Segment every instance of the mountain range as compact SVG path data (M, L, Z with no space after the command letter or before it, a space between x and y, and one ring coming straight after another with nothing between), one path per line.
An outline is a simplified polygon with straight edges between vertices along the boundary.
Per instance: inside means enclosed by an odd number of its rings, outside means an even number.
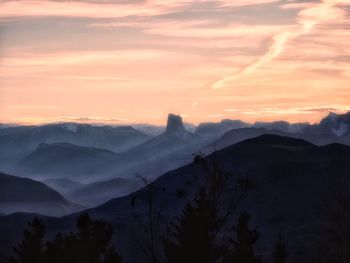
M327 223L327 210L324 204L325 200L333 200L333 194L331 186L341 182L340 189L348 189L350 183L348 175L350 171L350 147L339 144L333 144L318 146L304 140L282 136L266 134L240 142L217 151L205 157L205 162L209 164L214 163L232 175L227 183L233 187L239 178L246 178L249 182L249 190L235 211L232 222L240 211L247 210L252 214L252 224L257 225L261 234L257 249L262 253L268 251L269 245L281 229L288 241L290 251L295 252L301 246L307 246L310 240L318 237L320 229ZM147 186L129 195L111 200L100 206L87 210L90 215L97 218L102 218L112 223L118 231L114 241L127 262L140 262L141 254L135 252L133 245L138 233L142 232L137 220L147 220L147 205L149 194ZM175 219L196 190L203 177L203 169L195 163L191 163L185 166L166 173L152 183L154 208L156 210L162 207L162 215L168 223ZM0 217L0 230L3 234L0 238L1 251L9 250L9 244L16 242L27 221L31 219L34 215L24 214L16 214ZM53 218L43 217L51 236L58 231L67 232L74 228L74 224L77 214L73 214L60 218ZM139 215L136 220L135 215Z
M73 144L78 146L104 149L116 152L124 151L150 139L151 137L129 126L114 127L112 126L97 126L85 124L71 123L64 123L60 124L53 124L34 126L13 126L2 128L0 130L0 169L4 170L12 167L19 161L35 150L42 143L50 144L55 143L66 143Z
M118 156L116 153L106 150L79 146L68 143L54 143L50 144L42 143L36 149L17 164L15 170L16 174L19 174L35 178L42 179L62 177L80 181L92 180L96 178L96 174L102 174L107 172L113 166L116 161Z
M64 195L68 195L75 201L80 201L85 205L92 206L100 204L114 197L124 195L143 186L140 176L151 182L164 173L190 163L193 155L200 152L208 154L244 140L268 133L283 136L304 139L318 145L333 143L350 144L350 137L348 129L350 113L339 115L331 113L318 124L312 125L304 123L296 124L291 124L284 122L257 123L253 124L232 120L224 120L218 123L205 123L198 125L194 133L187 130L180 116L169 114L167 125L163 132L153 138L130 127L96 127L87 125L63 126L68 124L40 126L36 127L14 127L0 129L0 146L2 143L1 136L12 138L8 141L16 141L15 145L27 142L32 146L33 134L37 133L43 136L33 136L44 141L48 133L41 130L75 130L71 127L78 127L76 131L85 128L98 134L96 145L101 141L106 142L111 138L110 134L112 130L117 134L122 135L121 131L131 130L131 135L124 134L129 140L129 149L116 153L109 150L87 146L83 146L67 142L41 143L34 149L13 165L11 169L4 169L9 173L40 180L58 179L73 180L80 184L89 184L89 186L71 187L67 184L54 188ZM90 195L83 191L84 187L95 193ZM32 130L27 141L25 130ZM103 139L102 135L105 129L109 135ZM22 133L11 131L12 128L18 130L24 129ZM117 147L110 142L108 149ZM10 145L7 141L2 150ZM55 140L67 138L58 136ZM132 136L136 136L136 141L132 141ZM107 187L105 192L101 184ZM83 196L79 197L78 190ZM143 141L146 136L149 140ZM22 148L28 149L29 145ZM90 141L94 141L93 135ZM119 141L116 145L122 145ZM116 141L118 137L113 137ZM123 179L126 183L121 183ZM143 138L140 142L139 137ZM91 189L96 186L95 190Z

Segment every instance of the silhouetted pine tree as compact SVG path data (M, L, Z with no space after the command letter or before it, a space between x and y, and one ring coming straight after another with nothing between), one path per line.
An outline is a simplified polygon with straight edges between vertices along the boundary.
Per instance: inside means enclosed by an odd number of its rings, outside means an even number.
M172 223L168 228L168 235L163 238L163 242L164 254L167 261L171 263L200 263L210 263L221 262L221 259L225 258L228 251L228 247L219 235L224 225L228 222L231 217L232 213L236 208L238 204L245 194L248 187L248 180L242 180L238 179L235 184L232 180L232 175L224 171L214 158L208 162L204 155L199 154L194 157L194 163L198 166L201 176L198 180L199 186L198 191L193 201L188 203L183 210L182 214L177 218L176 223Z
M69 256L74 254L73 253L73 252L68 250L73 248L67 244L67 241L64 236L60 233L59 233L53 241L50 241L46 243L45 258L46 262L50 263L67 262L71 262L74 260Z
M231 245L229 249L228 255L225 257L224 262L238 263L256 263L261 262L261 258L255 255L254 250L254 245L259 238L259 234L256 228L251 230L249 226L250 216L247 212L243 212L239 217L237 225L233 228L236 234L236 240L230 240Z
M278 237L278 240L275 242L273 251L272 253L273 263L286 263L287 261L288 254L287 253L287 246L285 242L283 240L281 232Z
M121 263L122 261L122 257L118 254L113 246L106 251L103 263Z
M114 247L109 244L113 233L113 229L111 225L101 220L92 220L86 212L77 219L78 234L71 233L67 235L58 234L55 239L46 243L46 246L43 245L43 241L45 230L40 220L35 219L29 224L29 228L25 232L25 237L21 244L15 250L18 260L12 259L12 262L17 263L98 263L119 263L123 261L120 255L116 252Z
M201 188L193 204L189 203L187 204L182 213L177 219L177 223L170 225L168 236L163 238L164 252L165 256L168 262L173 263L187 263L211 263L216 262L219 257L220 248L215 243L216 235L221 224L217 209L212 206L206 190Z
M63 237L58 235L55 240L47 245L47 257L50 263L72 262L73 263L79 262L90 263L94 263L111 262L118 263L122 261L122 259L115 251L114 247L109 245L113 232L112 226L104 221L100 220L92 220L88 214L84 213L78 218L77 223L78 233L74 234L72 233ZM62 258L62 261L54 261L58 258Z
M28 228L24 232L24 238L22 242L18 246L13 248L15 257L9 260L13 263L40 263L44 262L43 259L44 242L45 228L41 220L35 217L31 222L28 223Z

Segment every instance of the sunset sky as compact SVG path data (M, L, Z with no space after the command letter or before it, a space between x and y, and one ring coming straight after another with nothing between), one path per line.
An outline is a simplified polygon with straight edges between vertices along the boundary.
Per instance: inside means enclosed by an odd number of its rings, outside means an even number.
M44 0L22 1L0 0L0 121L10 123L39 123L63 121L121 123L147 123L162 124L168 112L181 114L187 122L218 121L222 119L241 119L246 121L277 120L316 122L330 111L339 112L350 111L350 0L297 1L287 0L129 0L52 1Z

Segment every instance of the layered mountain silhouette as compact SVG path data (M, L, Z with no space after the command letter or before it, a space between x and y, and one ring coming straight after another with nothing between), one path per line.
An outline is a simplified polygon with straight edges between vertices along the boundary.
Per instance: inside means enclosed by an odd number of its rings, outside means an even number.
M52 179L56 179L56 182L51 181L51 185L62 194L65 194L77 201L81 201L85 204L90 206L102 203L113 197L124 195L129 193L137 188L142 187L143 183L138 176L141 176L153 180L166 171L176 168L191 161L193 153L198 152L203 146L207 144L207 140L187 131L180 116L170 114L164 132L150 140L124 152L118 154L105 150L88 147L84 147L66 143L41 144L31 153L19 162L12 171L17 174L43 180ZM57 185L57 178L74 180L79 182L92 183L79 189L77 188L69 190ZM89 190L92 194L87 194Z
M338 114L330 112L328 116L321 120L319 124L308 127L305 131L307 133L316 134L314 135L323 136L335 136L339 138L344 140L347 144L348 143L350 135L350 112L343 114Z
M186 130L183 124L181 116L169 114L165 131L159 135L152 139L123 153L123 156L127 156L127 160L131 156L135 155L136 156L135 160L139 160L138 156L143 156L140 158L145 158L145 156L150 159L155 159L166 154L173 152L182 148L187 147L189 143L191 144L195 142L198 137L191 133Z
M345 132L340 136L339 127L347 127L349 114L339 115L331 114L316 125L300 124L290 124L286 122L254 123L253 125L239 121L224 120L219 123L208 123L199 125L194 133L189 132L185 127L180 116L169 114L167 124L163 132L147 141L118 154L107 150L75 145L68 143L48 143L41 144L32 152L21 160L10 172L19 175L41 180L50 179L68 179L86 183L97 183L102 182L107 187L105 192L101 186L92 191L94 184L89 188L94 194L79 198L79 194L74 193L78 188L66 186L67 190L52 183L53 188L64 194L68 193L76 200L81 200L87 205L95 205L100 204L113 197L124 195L142 186L139 176L146 178L149 182L154 180L163 173L189 163L193 154L201 152L208 154L244 140L268 133L283 136L305 139L317 145L323 145L335 142L339 143L350 144L350 136ZM120 179L126 179L133 187L128 184L116 183Z
M275 121L273 122L259 122L253 123L255 124L250 127L257 128L263 128L265 129L274 131L275 130L284 132L289 133L302 133L304 129L311 125L308 123L291 123L284 121Z
M53 143L49 144L43 143L39 145L36 149L17 164L14 170L17 174L29 176L35 176L42 179L62 177L67 178L85 181L91 181L92 177L96 180L104 180L109 177L125 177L136 174L136 172L146 174L147 169L155 170L159 160L190 146L196 143L199 138L185 129L180 116L169 114L167 126L164 132L152 139L128 150L118 154L105 150L90 147L86 147L75 145L68 143Z
M239 120L222 120L221 122L217 123L203 123L199 124L195 131L195 134L200 136L207 137L214 137L218 138L227 132L227 131L235 129L245 128L250 126L250 124L243 122Z
M171 170L188 163L191 161L193 154L198 152L210 141L186 130L180 116L169 114L166 128L163 133L148 141L127 151L119 154L119 160L115 170L115 177L119 177L131 179L135 178L137 182L141 181L136 177L141 176L151 181L155 180L159 176L167 171Z
M270 133L283 132L288 135L309 140L316 144L321 145L332 143L334 142L346 144L350 145L350 112L343 114L337 114L332 112L317 124L312 125L308 123L290 123L285 121L263 122L257 122L253 124L242 122L238 120L224 120L218 123L203 123L198 126L195 133L202 136L210 136L218 138L228 132L239 129L245 128L260 129L264 129Z
M110 179L112 180L103 181L99 181L91 183L75 188L70 191L66 192L66 196L71 200L83 205L90 206L94 206L99 205L110 199L112 197L117 197L124 196L138 189L141 185L141 181L125 179L121 178Z
M260 136L266 134L272 134L284 136L293 136L293 134L289 134L278 130L270 130L263 128L242 128L240 129L233 129L227 132L219 138L213 142L208 145L204 150L203 148L203 152L208 153L210 153L214 151L222 149L229 146L248 139Z
M304 140L281 136L267 134L243 141L215 152L205 158L207 164L215 163L233 175L228 183L234 186L237 179L242 178L248 179L250 187L245 197L240 203L235 214L236 216L241 210L249 211L253 217L254 224L258 225L261 236L258 246L259 251L266 251L270 249L269 245L282 228L291 252L303 243L319 235L318 229L323 226L327 219L325 212L324 202L331 194L329 186L337 182L337 178L342 178L341 187L346 188L350 187L350 182L348 176L350 172L350 147L338 144L333 144L322 146L317 146ZM145 211L147 207L148 193L145 188L125 197L113 199L98 207L87 210L94 217L103 218L114 223L118 231L117 245L127 262L140 262L140 255L132 247L136 234L142 230L136 219L132 215L136 213L147 220ZM160 177L153 183L154 193L154 209L162 207L162 213L168 222L172 221L180 213L188 199L179 196L179 192L185 193L189 198L198 188L198 184L204 177L202 168L194 163L185 166L169 172ZM5 238L10 241L14 241L24 227L26 221L30 219L32 215L10 216L0 217L0 231L4 234L0 238L3 252L9 249L9 245L4 243ZM57 230L68 231L74 227L76 214L58 219L45 218L45 223L53 235ZM56 228L61 225L61 229Z
M83 183L66 178L53 178L49 179L46 179L42 181L44 183L50 187L51 188L65 195L71 192L84 186L86 185Z
M2 169L10 167L15 164L36 149L42 143L50 144L63 142L85 147L101 148L116 152L124 151L150 139L151 137L129 126L114 127L110 126L96 126L85 124L67 123L61 124L53 124L38 126L17 126L0 129L0 168Z
M0 211L6 214L17 212L23 212L38 213L55 216L60 216L75 212L84 208L67 200L57 192L44 184L30 179L0 173Z
M113 167L118 155L110 151L88 147L84 147L66 143L57 143L49 144L43 143L38 146L38 148L18 163L14 170L18 174L29 176L42 179L62 177L78 180L89 181L93 180L99 174L105 174Z

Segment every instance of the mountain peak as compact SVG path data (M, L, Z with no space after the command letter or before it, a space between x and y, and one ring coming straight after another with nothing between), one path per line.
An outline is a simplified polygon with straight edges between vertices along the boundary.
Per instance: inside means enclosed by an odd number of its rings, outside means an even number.
M183 124L183 122L181 116L173 114L169 114L168 117L166 129L166 134L171 135L181 136L182 134L187 133L187 132Z

